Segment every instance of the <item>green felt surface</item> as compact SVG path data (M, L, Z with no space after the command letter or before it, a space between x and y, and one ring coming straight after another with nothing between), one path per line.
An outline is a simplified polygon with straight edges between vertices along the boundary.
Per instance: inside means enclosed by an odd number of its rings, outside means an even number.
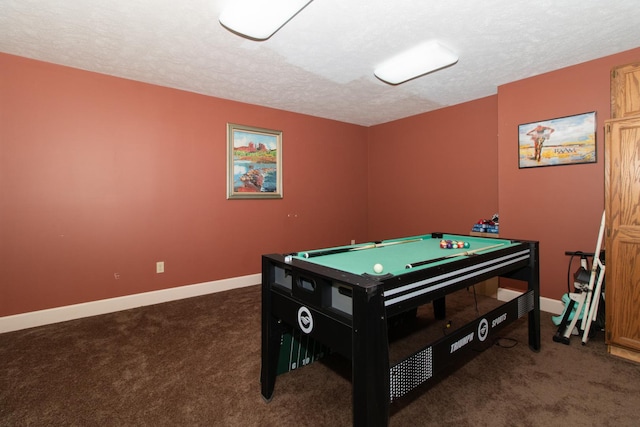
M384 244L392 242L409 242L359 250L351 250L342 253L313 257L314 252L320 252L326 249L303 252L298 253L297 257L306 261L348 272L355 274L366 274L376 275L373 268L376 263L382 264L383 270L379 275L390 274L399 275L412 271L405 268L406 264L448 256L453 257L417 268L428 268L448 262L459 260L461 256L455 257L451 255L462 254L468 251L472 251L496 245L501 245L477 252L479 254L506 248L513 244L510 240L460 235L444 234L442 238L433 238L429 235L413 236L400 239L393 239L382 242ZM442 239L468 242L471 247L463 249L442 249L439 244ZM370 242L351 246L346 246L345 249L363 247L374 243ZM310 258L305 258L305 254L309 254ZM421 239L418 241L410 241L415 239Z

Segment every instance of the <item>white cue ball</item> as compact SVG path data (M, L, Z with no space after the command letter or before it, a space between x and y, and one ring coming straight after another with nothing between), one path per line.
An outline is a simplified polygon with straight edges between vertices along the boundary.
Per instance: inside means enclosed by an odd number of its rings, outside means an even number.
M374 272L379 274L383 272L383 268L382 264L378 263L376 263L373 267Z

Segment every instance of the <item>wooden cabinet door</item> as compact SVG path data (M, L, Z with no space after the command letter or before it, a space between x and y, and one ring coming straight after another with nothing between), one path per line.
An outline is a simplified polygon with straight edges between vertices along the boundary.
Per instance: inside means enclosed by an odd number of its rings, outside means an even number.
M615 67L611 73L611 118L622 118L640 114L640 63L636 63Z
M631 118L606 121L605 129L606 147L605 180L606 237L606 289L606 325L608 344L618 345L631 350L640 351L640 116Z

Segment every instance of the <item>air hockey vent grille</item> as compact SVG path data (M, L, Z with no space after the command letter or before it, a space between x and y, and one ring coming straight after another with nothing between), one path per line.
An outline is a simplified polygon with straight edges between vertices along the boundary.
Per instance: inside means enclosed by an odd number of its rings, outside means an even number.
M534 297L533 292L528 292L518 298L518 318L522 317L534 308Z
M390 369L390 400L393 401L399 398L426 381L433 376L433 360L432 347L428 347L423 350L413 355L401 362L397 364Z

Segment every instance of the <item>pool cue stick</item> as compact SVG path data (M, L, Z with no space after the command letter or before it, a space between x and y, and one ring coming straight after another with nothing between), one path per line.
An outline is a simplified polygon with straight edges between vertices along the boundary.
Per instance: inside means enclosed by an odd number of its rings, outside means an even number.
M356 251L366 249L370 249L382 247L395 245L415 242L424 240L421 238L417 238L413 239L403 240L398 241L384 242L379 243L365 246L357 247L352 250Z
M411 239L399 241L383 242L370 244L361 246L322 250L315 252L300 252L296 254L304 258L309 258L355 251L378 248L388 246L407 243L415 242L423 240L422 238L414 238L416 239Z
M486 250L505 245L507 243L503 243L499 244L491 245L485 247L459 253L449 255L433 259L407 264L405 267L407 269L411 269L411 268L425 265L437 262L451 258L462 256L468 256L481 251Z

